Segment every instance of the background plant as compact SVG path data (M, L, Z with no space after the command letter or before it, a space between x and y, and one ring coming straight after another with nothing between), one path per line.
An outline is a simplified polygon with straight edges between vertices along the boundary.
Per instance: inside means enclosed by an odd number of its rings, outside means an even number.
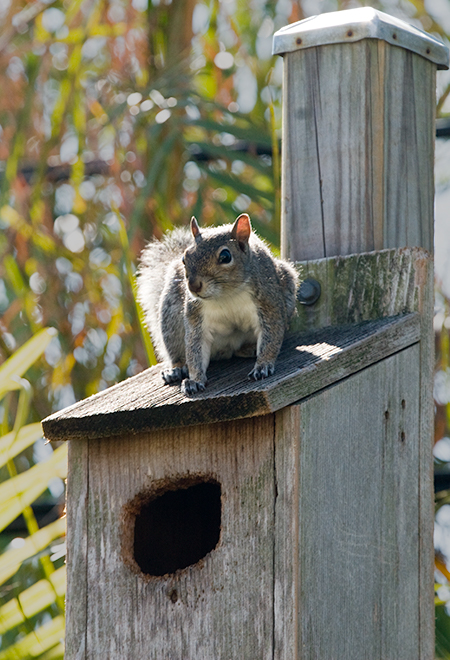
M397 14L448 40L446 15L431 14L423 0L394 0L370 3L330 0L148 0L6 0L0 7L0 359L6 364L17 348L51 324L59 331L47 343L43 356L30 367L28 378L38 395L28 398L28 420L22 415L17 418L34 424L53 411L100 390L147 367L154 359L147 334L137 331L139 313L133 297L133 272L145 242L176 224L186 224L193 213L204 224L221 223L246 210L260 233L277 247L279 226L281 93L282 59L270 56L273 31L312 14L366 4ZM8 650L39 628L43 620L23 607L23 619L2 636L0 649ZM27 563L12 577L15 591L3 592L6 606L32 585L50 577L25 575ZM447 311L438 323L438 374L448 374ZM0 404L4 436L16 428L17 392ZM450 415L447 392L438 401L437 441L449 434ZM448 113L449 77L439 78L438 114ZM60 623L62 591L43 614ZM441 586L438 615L445 626L447 597ZM44 652L46 657L57 657L62 651L58 640ZM445 557L438 577L443 588L447 585ZM31 467L36 459L32 444L24 452ZM439 657L450 657L444 632ZM0 475L6 485L15 477L4 467ZM14 459L19 478L24 470L20 453ZM40 657L28 647L27 654L3 657ZM0 609L0 626L8 624ZM447 300L442 291L442 309L446 310ZM440 507L447 506L446 494L442 495Z

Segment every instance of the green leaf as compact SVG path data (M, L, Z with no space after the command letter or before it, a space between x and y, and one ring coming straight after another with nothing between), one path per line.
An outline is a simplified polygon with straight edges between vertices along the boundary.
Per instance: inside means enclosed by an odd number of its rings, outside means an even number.
M242 140L251 142L256 145L271 147L271 138L269 134L264 132L264 129L254 127L249 124L244 127L233 124L224 124L208 119L199 118L186 123L190 125L197 126L216 132L224 132L229 133Z
M235 176L222 172L215 171L206 166L202 163L198 162L197 164L199 168L206 172L209 176L219 182L222 186L226 186L231 188L237 192L245 194L253 200L258 197L269 200L273 202L274 198L274 194L272 192L268 192L258 189L253 186L242 181Z
M26 290L25 282L24 281L18 265L14 257L10 254L6 254L3 259L3 265L7 276L10 282L15 293L18 297L22 296Z
M196 141L191 144L194 144L201 148L202 152L211 156L216 159L221 158L233 161L234 160L238 160L243 162L260 171L267 176L271 176L271 167L266 164L257 156L247 152L225 146L226 145L214 145L208 142Z

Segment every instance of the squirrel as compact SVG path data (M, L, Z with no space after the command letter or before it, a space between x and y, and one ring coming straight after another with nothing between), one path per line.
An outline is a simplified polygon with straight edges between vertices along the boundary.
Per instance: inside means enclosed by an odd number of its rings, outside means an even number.
M162 240L152 240L143 251L137 275L138 299L142 307L158 358L171 365L161 373L166 384L181 383L182 392L188 396L204 390L207 382L206 372L211 359L228 359L235 355L242 357L256 356L256 362L248 377L257 381L271 375L290 319L295 312L298 275L293 266L287 262L274 257L267 246L252 230L249 216L243 213L231 224L200 229L195 217L191 218L190 231L186 226L166 233Z

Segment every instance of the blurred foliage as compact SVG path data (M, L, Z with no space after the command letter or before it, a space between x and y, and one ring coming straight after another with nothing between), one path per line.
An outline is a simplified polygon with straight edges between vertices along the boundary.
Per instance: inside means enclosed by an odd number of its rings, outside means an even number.
M51 649L54 658L63 657L65 570L62 560L66 552L61 538L65 532L65 522L62 517L40 529L31 505L49 488L55 488L55 479L60 485L60 495L64 493L63 481L67 472L67 445L62 445L54 450L44 443L40 423L27 424L32 396L32 388L24 375L41 356L56 333L53 327L38 332L0 366L0 531L5 530L19 515L23 516L28 535L26 539L19 537L11 539L0 559L0 610L1 660L10 660L41 656ZM39 455L40 461L32 467L32 454ZM10 538L8 533L2 535L2 544ZM59 514L63 507L62 499Z
M443 18L423 0L386 0L382 2L319 0L4 0L0 4L0 350L0 363L48 325L59 329L47 346L43 358L29 367L28 378L40 395L29 399L31 422L144 369L154 360L146 330L138 331L140 312L133 297L133 272L145 242L195 215L203 225L231 221L239 212L248 211L258 232L276 246L278 242L280 186L278 146L280 140L282 59L271 57L272 33L287 23L318 13L367 4L400 16L450 41ZM43 622L21 605L28 631L20 627L2 637L3 650L18 641L24 645L18 657L59 657L59 641L48 655L33 652L24 640ZM57 599L45 613L49 638L60 635L61 615ZM443 75L438 82L438 113L449 114L450 77ZM450 415L447 402L438 411L437 439L449 433ZM25 601L27 589L38 586L24 573L11 595L11 602L22 588ZM437 354L443 371L448 368L448 341ZM12 414L3 406L3 420ZM2 475L7 484L12 475Z

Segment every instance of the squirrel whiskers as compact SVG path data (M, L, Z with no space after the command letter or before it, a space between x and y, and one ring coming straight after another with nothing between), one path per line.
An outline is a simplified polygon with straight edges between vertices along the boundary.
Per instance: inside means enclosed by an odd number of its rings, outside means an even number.
M256 362L248 377L258 380L271 375L290 319L295 311L298 276L292 265L274 257L266 245L252 230L249 216L242 213L232 225L200 229L194 217L191 221L191 229L179 228L166 234L161 241L152 241L143 251L137 278L138 294L158 358L169 365L161 374L167 384L181 382L182 391L188 395L204 390L207 382L206 372L211 359L229 358L233 355L246 356L256 355Z

